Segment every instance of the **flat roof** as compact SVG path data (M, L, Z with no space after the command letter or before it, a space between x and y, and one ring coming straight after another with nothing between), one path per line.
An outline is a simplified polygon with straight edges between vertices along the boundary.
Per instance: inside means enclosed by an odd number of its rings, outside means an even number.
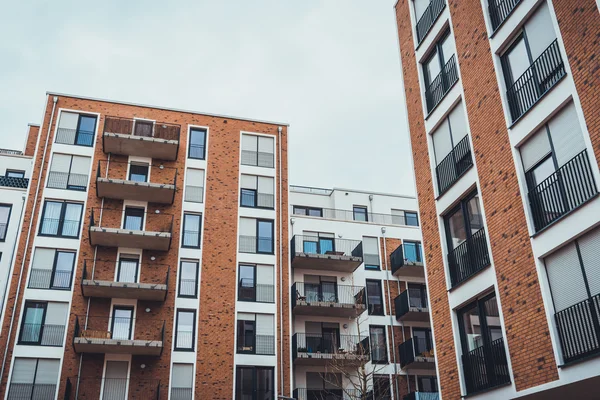
M104 102L149 108L159 109L168 111L189 113L203 115L212 117L241 120L244 121L276 125L289 126L289 123L285 123L273 121L261 120L220 114L208 113L198 111L165 107L163 106L151 105L106 99L84 96L48 91L45 93L50 96L58 96L75 98L79 99Z
M289 185L290 190L295 192L302 193L310 194L331 195L335 191L340 191L358 193L386 196L411 199L417 200L415 196L411 196L392 193L381 192L361 190L357 189L351 189L332 187L334 188L323 188L307 186L299 185Z

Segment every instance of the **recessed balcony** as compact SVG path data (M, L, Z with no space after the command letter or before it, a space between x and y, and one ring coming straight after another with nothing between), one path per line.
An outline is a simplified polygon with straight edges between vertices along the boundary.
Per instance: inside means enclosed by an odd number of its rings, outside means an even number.
M301 282L297 282L293 284L291 292L292 298L292 310L295 315L328 316L335 317L354 318L361 314L366 310L365 299L365 287L345 285L338 285L334 282L309 283Z
M392 275L404 278L411 277L409 278L419 277L421 278L425 276L424 270L424 266L422 257L421 244L417 242L406 242L400 245L390 256L390 260Z
M145 212L144 208L126 207L125 210L101 208L92 208L90 216L89 239L92 246L120 247L137 248L147 250L168 251L170 247L172 235L173 215L168 214Z
M136 270L128 271L127 269L140 268L138 264L131 268L128 265L123 263L119 264L115 261L104 261L96 260L95 265L93 260L85 260L81 284L82 295L85 297L104 298L136 299L146 301L163 301L166 299L170 267L160 264L154 264L151 266L144 266L144 269L149 269L160 270L163 272L156 272L152 278L142 280L141 282L136 282L138 271ZM88 265L96 269L108 270L115 269L117 272L114 280L109 280L95 279L92 275L91 270L88 274Z
M312 334L308 333L296 333L292 338L293 361L297 365L323 366L332 365L339 369L348 368L353 368L367 363L370 359L369 342L369 338L356 335L340 335L321 333Z
M164 167L162 164L149 166L138 163L125 163L105 160L107 161L98 161L98 167L96 181L96 186L97 196L111 199L145 201L162 204L172 204L174 200L176 190L177 168Z
M105 153L110 153L122 155L129 155L167 160L176 160L178 155L180 136L180 126L175 124L130 119L115 117L106 117L104 124L103 143L103 149Z
M409 368L412 369L435 370L435 360L433 348L424 338L414 337L404 342L399 345L399 351L401 368L405 369Z
M76 353L126 354L148 356L161 356L163 348L165 323L163 320L139 319L128 317L115 316L111 317L87 317L87 322L85 316L76 317L73 344L74 349Z
M396 318L398 321L421 322L428 322L429 320L430 314L428 306L427 298L423 290L418 289L408 288L395 298L394 301L396 313Z
M291 259L292 267L299 268L353 273L363 261L363 250L362 241L335 238L333 237L324 237L295 235L291 241Z
M490 264L490 260L487 245L485 229L481 228L448 253L449 269L452 287L454 287L477 273Z
M140 379L136 377L132 379L120 378L101 378L93 376L89 376L80 377L74 376L66 379L64 400L91 399L108 399L155 400L160 400L160 380L154 379ZM51 397L41 397L47 399Z

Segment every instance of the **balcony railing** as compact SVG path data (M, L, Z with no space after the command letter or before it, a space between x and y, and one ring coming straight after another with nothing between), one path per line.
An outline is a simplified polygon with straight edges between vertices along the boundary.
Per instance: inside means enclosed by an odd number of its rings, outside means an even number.
M30 399L51 400L55 398L57 385L53 384L13 383L11 382L9 387L7 400L21 400Z
M365 288L360 286L338 285L334 282L309 283L297 282L292 285L291 295L292 297L292 309L294 313L308 315L329 315L343 317L354 317L365 311L366 307L365 302Z
M271 335L266 335L246 334L240 341L238 338L237 349L237 353L242 354L271 355L275 355L275 336Z
M67 378L64 400L91 399L102 399L106 400L110 399L151 400L160 400L160 380L154 379L145 379L133 378L129 379L121 378L111 378L83 377L79 378L78 376ZM184 399L183 397L171 398L172 399Z
M478 272L490 264L489 256L486 238L485 229L481 228L465 241L449 252L448 258L451 282L453 287L464 281Z
M238 301L260 302L267 303L274 303L274 285L262 284L256 284L254 280L241 279L238 288Z
M566 74L564 65L556 38L548 47L514 83L507 89L507 97L513 123L527 111Z
M25 189L28 187L29 179L27 178L20 178L14 177L0 176L0 186L14 188Z
M23 155L23 152L18 150L8 149L0 148L0 154L15 155Z
M244 235L239 235L239 253L264 254L274 254L274 239L271 237L260 237Z
M247 150L242 150L241 155L241 164L243 165L263 167L270 168L274 168L274 155L273 153L253 151Z
M559 335L564 361L566 363L572 362L590 355L600 353L600 294L558 312L555 314L555 318Z
M77 145L81 146L92 147L94 143L95 132L92 131L62 128L58 128L57 130L55 142L60 144Z
M71 284L72 270L57 270L49 269L33 268L31 271L28 284L28 288L37 289L67 290L71 289Z
M420 17L416 25L417 44L420 44L426 36L444 9L446 5L445 0L432 0L424 12Z
M319 360L327 362L334 359L341 360L346 360L350 362L366 363L370 358L370 353L369 338L356 335L347 335L327 334L295 333L292 338L292 351L294 360L314 361L318 364Z
M581 205L598 193L586 149L572 159L562 166L555 172L531 190L528 195L536 231L540 230ZM529 175L527 181L533 180Z
M504 384L509 383L510 379L505 351L503 337L494 341L489 344L485 344L467 353L462 355L462 360L466 384L467 394L472 394Z
M472 156L468 136L467 134L436 167L436 173L438 185L438 189L440 196L448 189L473 165Z
M240 205L243 207L261 208L268 209L274 209L274 194L256 193L258 192L250 193L242 191L240 198Z
M185 201L191 202L202 203L203 203L203 201L204 187L200 186L186 185L185 190Z
M24 323L21 327L18 344L22 345L43 346L62 346L65 332L65 325L30 323Z
M173 400L192 400L193 398L193 388L181 387L171 387L171 394L170 399Z
M434 353L433 349L429 345L427 341L423 338L413 337L400 344L399 347L400 363L402 368L415 362L424 363L433 363Z
M403 400L439 400L439 393L437 392L412 392L407 395L403 396Z
M360 390L354 389L326 389L295 388L293 392L293 398L297 400L350 400L363 399L365 398L369 400L374 398L371 396L363 396Z
M368 212L366 215L367 216L366 221L358 221L361 222L371 223L379 225L394 225L417 226L419 225L418 220L412 217L407 217L404 215L398 215L375 213ZM346 221L356 221L354 218L354 212L351 210L334 209L324 208L319 208L322 213L322 218ZM306 215L304 214L294 214L297 215Z
M88 180L88 174L82 174L63 172L53 171L49 171L47 185L48 188L63 189L70 190L83 191L87 190Z
M510 14L515 7L519 4L521 0L488 0L489 4L489 11L492 28L495 31Z
M458 73L455 60L456 56L454 54L447 62L439 73L426 88L425 93L427 108L427 112L429 113L437 106L452 87L458 80Z
M390 256L390 262L392 274L396 276L402 275L403 276L416 276L420 277L424 276L422 253L421 244L414 242L416 256L412 260L404 256L404 249L402 244L397 247Z
M336 271L343 272L353 272L363 261L363 248L362 241L335 238L331 237L323 237L300 235L294 235L291 240L291 247L290 247L292 266L302 268L325 268Z
M426 297L421 289L409 288L404 291L394 299L394 303L396 312L396 318L399 320L407 319L427 321L429 320L427 296Z

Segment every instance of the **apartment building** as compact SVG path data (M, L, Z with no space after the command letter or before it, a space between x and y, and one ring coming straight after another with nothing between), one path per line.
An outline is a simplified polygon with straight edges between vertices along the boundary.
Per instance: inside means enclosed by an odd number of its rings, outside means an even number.
M293 377L293 398L300 400L333 399L379 399L437 399L437 381L430 323L429 303L426 292L420 229L416 198L343 189L323 189L290 185L291 318Z
M0 168L5 175L0 181L25 186L11 195L13 205L7 220L3 204L9 197L1 187L0 217L17 241L12 272L9 277L0 341L2 356L0 395L6 399L230 399L234 398L273 399L280 394L289 395L289 370L278 366L289 365L289 270L281 267L288 258L287 125L247 119L53 93L48 92L41 124L28 140L26 155L0 155ZM256 342L235 334L250 313L260 325ZM258 281L240 279L251 268L258 272ZM22 228L18 222L22 195L26 195ZM12 253L3 247L2 272Z
M597 398L600 370L600 326L598 320L600 293L600 212L598 159L600 147L598 38L600 34L599 2L592 0L398 0L395 8L421 224L441 398L446 399L472 398L481 399L560 399L574 394L581 399Z

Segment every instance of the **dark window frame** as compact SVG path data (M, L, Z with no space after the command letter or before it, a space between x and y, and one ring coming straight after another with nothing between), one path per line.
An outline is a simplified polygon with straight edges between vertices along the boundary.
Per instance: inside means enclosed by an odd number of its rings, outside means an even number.
M135 318L135 306L119 305L113 305L111 312L111 328L110 326L111 339L114 332L114 326L116 317L115 316L115 310L131 310L131 317L129 323L129 340L134 340L135 337L133 329L133 322Z
M50 284L50 288L45 290L70 290L72 286L72 282L74 275L74 270L76 263L77 252L68 250L55 249L55 256L53 262L51 279ZM54 285L55 274L56 274L59 256L60 253L64 253L73 254L73 262L71 266L69 285L68 287L63 287L57 288L53 287Z
M249 302L256 302L257 294L257 264L242 263L238 263L238 277L241 277L238 281L238 301ZM251 301L246 298L242 299L240 291L241 292L243 287L242 283L241 272L242 267L248 267L253 269L253 296Z
M369 222L368 212L368 208L367 206L357 205L353 205L353 221L362 222ZM357 219L356 220L357 210L359 215L360 215L364 214L364 220Z
M193 260L181 259L180 262L180 271L179 275L177 293L178 293L177 298L198 298L199 272L199 260ZM192 295L181 294L181 282L183 275L181 271L183 267L183 263L193 263L195 266L195 270L196 274L195 275L194 294Z
M190 127L189 132L188 154L188 158L193 159L202 160L206 160L206 144L207 140L208 130L204 128L194 127ZM196 145L192 146L192 137L195 132L201 132L204 134L203 143L202 145ZM191 152L192 147L202 148L202 157L196 157L192 156Z
M176 318L174 330L175 331L174 346L174 351L193 352L195 351L196 329L197 322L196 321L196 309L178 308L176 310ZM186 313L192 313L193 315L192 333L191 348L183 348L177 347L177 341L179 333L178 329L179 315L181 312Z
M131 230L135 230L133 229L126 228L127 222L127 216L135 217L139 217L141 218L140 227L139 231L143 231L145 229L145 225L146 209L142 207L136 206L125 206L123 213L122 229ZM141 211L141 216L134 214Z
M7 169L5 173L6 178L7 177L18 178L22 179L25 178L25 170ZM9 176L12 174L17 174L21 176Z
M201 247L201 237L202 231L203 213L184 212L183 219L182 229L181 244L181 248L200 249ZM186 245L185 237L186 233L186 216L197 216L199 219L199 225L197 235L197 245Z
M240 207L251 208L261 208L263 207L258 207L257 204L258 191L257 189L253 189L241 188L240 191ZM244 192L252 194L253 203L252 205L244 204Z
M256 221L256 254L267 254L274 255L275 244L274 229L275 225L274 220L258 218ZM260 231L259 227L261 222L266 223L270 223L271 227L270 237L271 241L271 250L268 252L260 251L260 240L259 231Z
M135 279L136 279L134 283L139 283L139 274L140 262L139 258L125 257L119 257L117 265L117 273L116 280L118 282L122 282L118 279L120 279L121 267L122 261L135 262L136 264Z
M30 300L26 300L23 309L22 317L17 344L21 345L36 346L42 346L42 341L45 323L47 311L48 301ZM40 325L40 329L38 333L38 342L33 342L23 341L22 337L24 332L24 327L26 319L26 314L28 309L28 305L42 305L43 312L41 321ZM51 347L63 347L62 346L48 346Z
M70 239L79 239L80 237L82 222L83 213L85 208L83 203L68 201L60 200L46 199L43 206L42 210L42 214L39 222L38 231L38 236L47 237L56 237ZM59 218L59 223L57 229L57 234L42 233L42 229L45 215L46 211L46 207L48 203L61 203L61 210ZM79 223L77 229L77 235L73 236L63 234L63 231L67 206L68 204L81 205L81 211L79 217Z
M474 198L479 196L479 192L475 189L459 200L459 203L443 216L444 224L444 230L446 237L446 242L448 247L448 251L452 251L457 247L461 245L464 241L455 247L452 242L452 234L450 230L450 220L458 211L462 212L463 219L462 226L465 230L466 236L465 241L470 240L473 234L471 224L469 220L468 203ZM479 211L481 210L480 198L478 201ZM483 218L482 223L483 225Z
M255 320L236 319L236 343L237 341L236 350L236 354L256 354L256 336L257 328L256 319ZM246 331L245 328L247 324L251 325L252 327L253 340L252 341L252 350L240 350L240 336L245 336ZM244 326L243 332L240 332L240 326L242 322ZM256 314L252 314L256 317Z
M426 380L427 380L431 381L429 383L432 387L437 389L438 388L438 383L437 376L417 376L417 388L419 392L423 392L428 393L421 387L425 386L421 383ZM435 391L429 393L437 393L437 390Z
M410 262L416 262L423 263L423 255L422 244L420 241L408 240L403 240L402 245L403 249L403 253L404 259ZM407 256L406 247L404 247L408 244L409 245L415 245L417 256L417 260L413 261L408 259Z
M76 129L76 133L74 138L74 142L72 145L87 147L94 147L94 144L96 136L96 132L98 125L98 115L93 115L82 113L78 113L78 120ZM81 130L81 124L82 118L87 118L94 119L94 127L92 132L88 132L93 136L90 145L86 144L78 143Z
M389 363L388 350L387 335L386 330L387 332L386 326L382 325L369 325L369 340L371 344L370 348L371 356L371 360L372 364L376 364L380 365ZM373 351L374 347L371 332L372 329L381 329L383 333L384 343L384 347L383 345L385 356L385 360L375 360L373 356Z
M240 370L244 369L252 371L252 381L253 385L252 396L252 400L261 400L258 396L258 389L257 374L258 370L265 370L271 372L271 376L270 389L273 394L275 393L275 387L274 383L275 379L275 368L267 366L257 366L237 365L236 368L236 380L234 384L235 400L242 400L242 393L238 392L238 381L241 375Z
M463 317L465 313L475 307L478 311L480 330L482 337L482 346L488 346L493 342L489 336L489 331L487 321L487 314L485 311L485 303L496 296L496 303L498 300L495 292L491 292L475 299L457 310L457 314L459 323L459 334L461 343L460 343L463 355L473 351L468 349L468 340L467 340ZM502 337L504 337L504 332L502 332Z
M137 163L131 163L129 164L129 168L127 180L137 182L144 183L148 183L149 181L150 169L150 165L148 164L143 163L139 163L135 162ZM145 179L144 181L136 181L132 179L133 171L135 169L139 169L145 169L145 174L140 173L136 172L135 174L138 175L142 175L146 178Z
M12 212L12 204L2 203L0 203L0 208L8 208L8 212L5 224L4 234L0 236L0 242L5 242L9 226L11 216Z
M302 215L312 217L318 217L322 218L323 216L323 208L316 207L302 206L294 205L293 208L293 214L296 215ZM318 216L314 215L311 215L311 211L318 211L319 215ZM305 212L300 213L299 214L298 210L302 210Z
M413 350L415 354L415 356L418 356L416 346L416 339L415 341L416 336L415 336L414 332L424 332L425 334L425 338L427 350L430 351L434 349L433 335L432 330L431 328L417 327L413 327L412 329L411 336L412 340L413 338Z
M444 55L442 49L442 45L445 40L450 36L450 28L446 28L446 29L434 43L433 47L427 55L422 63L422 67L424 82L424 86L426 90L432 83L432 79L434 79L437 77L430 77L427 70L427 66L432 60L437 53L438 57L439 65L440 69L440 73L444 70L444 66L449 60L444 60Z
M406 211L405 209L404 214L405 224L408 226L414 226L418 227L419 225L419 217L418 212L414 211ZM414 214L414 219L416 222L416 224L410 224L408 223L409 219L408 213L409 214L411 219Z
M368 311L368 315L374 315L383 316L385 315L385 311L383 293L383 288L382 281L377 279L366 279L365 284L365 288L366 296ZM381 312L375 312L375 310L372 311L371 306L369 303L369 292L368 288L370 283L377 283L379 290L378 294L381 302L379 305L381 308Z
M48 185L49 177L45 187L49 188L62 190L83 191L83 192L87 191L87 184L89 179L89 175L86 175L86 186L69 185L71 174L73 161L74 157L89 158L84 156L74 154L56 153L65 156L69 156L70 158L69 170L67 174L67 183L65 188L52 187ZM59 172L57 171L53 171L49 168L49 174L53 172ZM51 168L52 163L50 163ZM54 155L53 158L54 160Z

